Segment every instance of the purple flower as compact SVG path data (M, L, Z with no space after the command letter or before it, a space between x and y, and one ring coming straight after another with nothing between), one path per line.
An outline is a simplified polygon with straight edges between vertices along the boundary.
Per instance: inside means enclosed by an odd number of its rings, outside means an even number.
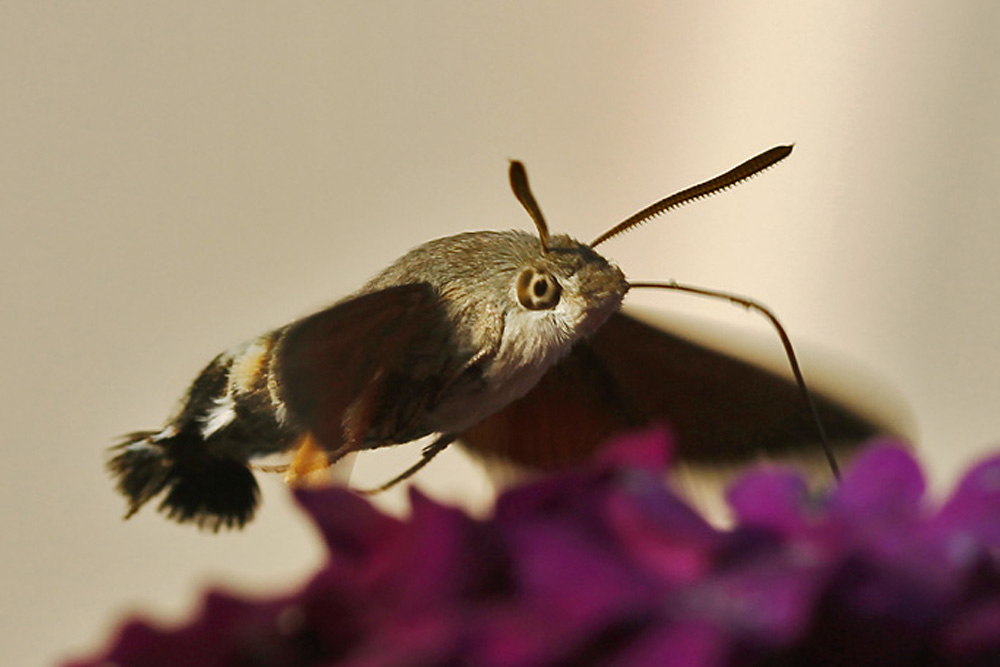
M715 529L663 483L671 447L660 430L618 439L588 467L545 478L502 494L490 519L478 520L412 492L412 514L404 520L387 517L346 489L298 492L299 501L316 523L330 551L328 564L302 589L279 599L247 600L210 592L198 617L188 625L168 632L138 621L127 624L101 659L80 665L338 665L363 666L446 664L504 665L603 664L619 665L888 664L1000 664L1000 457L974 467L940 509L926 499L924 478L909 452L894 443L875 442L857 458L837 488L813 495L797 474L774 468L749 472L728 489L735 522L733 529Z

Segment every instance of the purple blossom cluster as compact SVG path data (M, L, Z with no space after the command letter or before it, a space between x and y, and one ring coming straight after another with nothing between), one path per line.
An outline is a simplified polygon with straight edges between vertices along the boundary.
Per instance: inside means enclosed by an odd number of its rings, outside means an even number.
M853 463L839 486L817 498L799 476L784 470L764 469L746 474L727 493L736 523L725 531L713 527L663 483L670 447L662 431L622 437L589 467L546 478L500 495L492 517L481 521L413 492L411 516L403 520L384 515L350 491L334 488L297 494L329 547L329 561L302 590L278 599L251 600L210 592L199 617L185 627L166 631L136 620L126 625L105 655L82 665L155 666L456 665L599 665L1000 664L1000 456L972 468L947 501L935 508L925 497L925 480L911 455L893 442L872 443Z

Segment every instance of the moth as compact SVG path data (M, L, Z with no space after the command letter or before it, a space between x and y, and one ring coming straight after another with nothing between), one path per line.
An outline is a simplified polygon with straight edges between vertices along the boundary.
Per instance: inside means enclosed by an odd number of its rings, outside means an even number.
M656 420L669 421L677 433L680 459L703 464L730 464L769 454L798 451L817 442L815 411L832 441L857 441L873 433L874 425L822 396L811 402L806 387L650 326L619 311L629 289L653 286L719 296L772 315L753 301L681 285L628 282L622 270L595 250L605 241L675 207L734 185L788 157L792 146L777 146L714 178L653 203L587 244L562 234L551 235L520 162L511 161L509 175L513 191L534 222L536 231L476 231L432 240L408 252L350 296L321 311L222 352L200 372L163 429L131 433L112 449L108 466L128 504L126 518L162 494L159 509L172 519L214 529L240 527L252 518L260 498L251 463L262 457L282 452L294 454L287 471L293 480L353 452L407 443L435 433L416 464L385 486L410 476L455 440L483 459L546 470L580 463L614 432Z

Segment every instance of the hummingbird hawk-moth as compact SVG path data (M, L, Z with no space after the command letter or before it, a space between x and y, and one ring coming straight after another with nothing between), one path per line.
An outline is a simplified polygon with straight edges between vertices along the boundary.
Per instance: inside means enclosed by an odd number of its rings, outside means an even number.
M406 443L436 433L417 464L393 481L409 476L454 441L483 458L541 470L581 463L613 432L659 419L674 425L681 460L710 464L740 462L767 453L795 452L818 439L804 386L655 328L620 311L629 289L651 286L705 293L676 284L630 283L618 267L595 250L598 245L674 207L732 186L785 158L792 146L777 146L715 178L654 203L587 244L562 234L551 235L519 161L510 163L510 181L515 194L535 223L536 234L518 230L467 232L427 242L408 252L354 293L323 310L219 354L196 377L177 410L161 430L133 432L114 448L109 467L129 505L127 517L161 494L160 510L175 520L213 528L241 526L253 516L259 495L252 461L275 453L296 452L289 473L294 477L353 452ZM813 405L833 441L858 441L875 430L867 420L825 398L817 397ZM762 309L754 303L729 294L708 293Z

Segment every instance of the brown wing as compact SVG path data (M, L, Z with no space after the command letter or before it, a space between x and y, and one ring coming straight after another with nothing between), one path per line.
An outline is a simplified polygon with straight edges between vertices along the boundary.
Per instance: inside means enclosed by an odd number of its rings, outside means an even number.
M347 300L291 325L279 343L277 374L281 395L295 420L309 431L334 460L341 454L392 439L418 420L424 403L436 394L438 378L428 364L428 351L439 350L446 344L442 322L444 314L436 294L428 284L412 284L385 289Z
M550 468L577 463L589 457L608 437L625 428L653 422L669 423L676 435L680 459L699 464L733 464L760 456L819 451L816 426L794 382L732 357L695 344L617 312L586 343L576 346L567 359L552 369L530 393L461 435L463 443L476 454L534 468ZM857 442L880 431L874 424L824 397L815 396L824 425L833 443Z

